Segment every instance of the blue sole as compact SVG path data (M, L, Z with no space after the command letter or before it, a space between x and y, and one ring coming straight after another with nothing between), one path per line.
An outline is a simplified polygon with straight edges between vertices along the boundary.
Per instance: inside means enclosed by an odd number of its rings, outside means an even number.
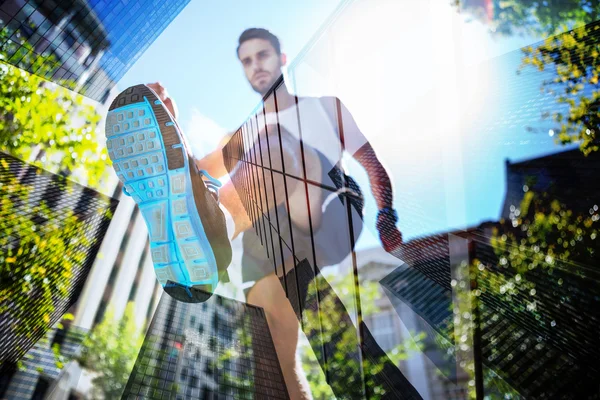
M157 278L163 287L170 281L186 286L210 285L214 291L218 282L218 273L216 261L196 207L193 192L188 159L184 152L184 167L169 170L166 150L161 129L148 99L144 97L142 101L116 108L108 113L106 125L107 148L115 170L125 189L137 204L148 228L151 253ZM172 148L182 147L181 141Z

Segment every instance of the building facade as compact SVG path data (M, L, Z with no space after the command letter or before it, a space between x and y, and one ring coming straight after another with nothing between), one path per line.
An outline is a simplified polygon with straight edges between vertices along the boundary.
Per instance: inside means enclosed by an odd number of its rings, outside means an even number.
M2 186L0 192L3 205L1 211L3 224L2 247L2 321L0 331L1 354L0 368L13 370L17 362L47 333L49 328L62 319L63 314L72 308L77 301L88 278L103 238L118 204L116 200L25 163L0 152Z
M600 193L598 186L589 176L599 169L600 157L595 153L585 156L577 149L519 162L506 162L506 195L500 221L484 223L473 229L445 233L408 242L402 250L407 264L397 268L380 281L397 311L407 308L417 315L420 326L429 335L427 356L448 381L468 383L481 395L509 395L536 398L595 398L598 388L594 378L600 367L593 342L598 336L598 311L597 273L592 265L597 265L597 256L594 250L598 209L594 205ZM579 235L567 242L569 251L561 254L553 244L563 242L563 223ZM547 214L555 224L544 222Z
M0 3L0 52L3 61L85 95L83 101L93 106L98 114L105 115L112 99L117 94L115 84L188 2L131 1L37 0L10 0ZM95 244L98 255L87 260L86 276L77 281L77 295L50 320L53 325L67 310L75 315L75 320L65 323L67 329L91 331L104 317L108 308L113 308L116 319L122 316L128 302L134 302L137 325L143 330L148 326L162 292L156 279L148 247L146 227L132 200L122 194L120 182L113 173L103 184L102 190L119 201L110 224L106 223ZM54 396L86 396L91 384L77 363L69 363L60 374L43 375L37 372L34 364L30 362L26 371L13 370L10 382L5 382L4 388L28 382L30 394L41 387L35 382L47 382L49 390L59 386L63 389ZM72 196L50 190L45 193L55 205L70 203ZM15 358L3 351L12 364L26 353L39 337L39 333L29 345L14 348ZM74 170L73 174L79 181L86 182L85 171ZM75 211L95 205L88 202L75 206ZM96 128L96 132L104 132L103 119ZM40 349L51 352L47 344L40 343Z
M107 100L111 89L147 48L187 4L189 0L164 2L156 0L136 0L125 2L114 0L89 1L83 0L7 0L0 5L0 47L5 57L4 61L103 103Z

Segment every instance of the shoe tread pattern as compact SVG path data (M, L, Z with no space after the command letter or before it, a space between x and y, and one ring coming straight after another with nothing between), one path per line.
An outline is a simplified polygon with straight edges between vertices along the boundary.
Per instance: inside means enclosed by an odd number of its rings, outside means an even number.
M107 145L114 168L125 189L137 203L148 227L151 244L151 252L157 277L163 287L170 281L212 292L216 287L219 272L210 241L205 232L202 219L196 209L197 201L191 188L193 179L195 186L201 185L200 191L209 193L195 169L191 168L180 136L171 116L152 91L143 84L128 88L117 97L110 106L106 126ZM217 214L222 214L217 204L208 204L203 197L202 205L218 209Z

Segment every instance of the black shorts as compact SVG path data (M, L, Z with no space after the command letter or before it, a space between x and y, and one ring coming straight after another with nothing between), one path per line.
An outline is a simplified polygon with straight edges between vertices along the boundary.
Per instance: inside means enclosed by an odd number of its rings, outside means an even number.
M346 201L351 203L351 223L354 242L358 241L363 225L362 213L363 209L362 193L352 178L343 175L339 167L332 167L330 163L323 155L319 154L323 168L322 185L338 191L344 187L343 179L352 190L339 193L328 202L322 216L320 227L313 231L313 237L290 222L285 203L268 213L272 224L264 224L265 217L256 226L260 228L260 235L252 228L242 234L243 252L241 263L243 285L246 293L253 284L268 275L275 274L280 278L305 258L313 266L315 262L319 270L326 266L340 264L353 250L350 237L350 223ZM334 190L324 190L325 194L335 193ZM330 196L324 195L323 200Z

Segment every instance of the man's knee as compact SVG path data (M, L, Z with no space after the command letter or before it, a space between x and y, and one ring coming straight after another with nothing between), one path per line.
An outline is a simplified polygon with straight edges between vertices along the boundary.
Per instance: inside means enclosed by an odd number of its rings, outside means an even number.
M284 169L287 174L295 176L301 176L302 172L302 159L300 149L300 142L281 127L281 140L276 130L260 138L257 147L262 151L262 166L269 166L275 171L283 172Z

